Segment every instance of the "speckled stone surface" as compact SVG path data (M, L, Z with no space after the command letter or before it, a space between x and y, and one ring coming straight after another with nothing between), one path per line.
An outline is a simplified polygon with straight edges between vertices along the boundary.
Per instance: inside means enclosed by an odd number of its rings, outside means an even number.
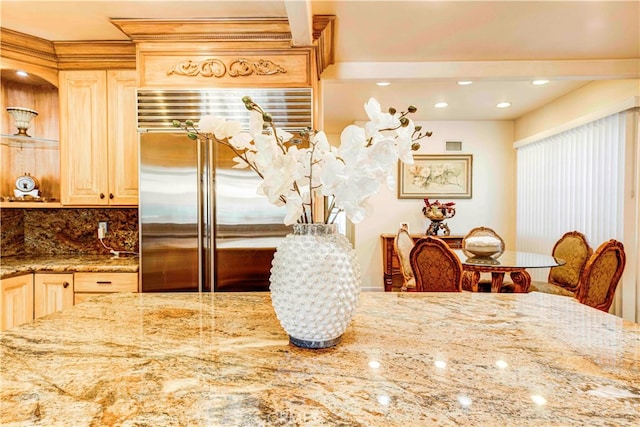
M0 219L2 256L44 254L50 255L69 254L109 254L109 250L104 248L97 237L97 224L101 221L108 222L108 231L103 243L117 250L138 252L138 208L73 208L25 209L13 208L0 210Z
M0 209L0 256L11 256L24 253L24 211L19 209Z
M588 307L569 298L539 293L519 294L462 293L458 294L407 294L403 293L363 293L354 318L338 346L318 351L292 347L275 316L268 293L168 294L113 294L88 301L0 334L0 424L15 426L265 426L288 425L321 426L638 426L640 422L640 326Z
M38 272L52 272L56 273L63 272L137 272L139 268L139 260L137 256L127 256L115 257L108 255L77 255L43 256L36 255L32 256L22 256L4 257L0 258L0 278L7 278L27 273Z

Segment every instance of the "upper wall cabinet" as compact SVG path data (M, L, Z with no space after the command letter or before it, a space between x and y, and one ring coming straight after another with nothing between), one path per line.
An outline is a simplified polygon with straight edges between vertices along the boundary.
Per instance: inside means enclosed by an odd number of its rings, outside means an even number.
M121 206L138 205L138 160L136 118L136 70L91 71L63 71L59 72L61 176L61 200L63 205L104 206L108 205Z

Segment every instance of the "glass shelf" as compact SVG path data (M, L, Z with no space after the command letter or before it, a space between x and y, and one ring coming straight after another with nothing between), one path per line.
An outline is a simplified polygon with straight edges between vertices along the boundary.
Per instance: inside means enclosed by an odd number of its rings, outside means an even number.
M1 139L0 144L10 147L16 147L20 148L29 146L37 148L58 148L59 144L59 140L48 139L35 137L31 137L19 135L15 135L1 134Z

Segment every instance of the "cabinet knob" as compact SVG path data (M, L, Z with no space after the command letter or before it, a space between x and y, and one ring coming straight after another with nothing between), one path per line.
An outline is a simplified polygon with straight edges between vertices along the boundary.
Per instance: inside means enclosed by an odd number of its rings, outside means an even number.
M69 284L69 283L65 281L64 283L63 281L63 288L68 288Z
M109 193L109 199L114 199L114 195L111 193Z
M100 193L100 196L99 194L100 199L104 199L105 197L104 193Z

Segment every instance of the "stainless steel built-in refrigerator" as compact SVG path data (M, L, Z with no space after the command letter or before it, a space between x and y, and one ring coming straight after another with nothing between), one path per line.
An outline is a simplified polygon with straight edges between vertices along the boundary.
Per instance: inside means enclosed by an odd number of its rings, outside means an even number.
M210 146L201 141L190 140L184 131L173 127L171 121L192 119L196 123L204 114L213 114L242 122L248 127L249 114L240 99L247 94L272 114L278 127L291 131L297 131L311 125L311 89L209 89L205 90L138 90L138 123L140 146L139 184L140 252L141 287L143 292L194 291L252 291L267 290L270 265L276 245L291 229L282 225L284 210L268 203L266 197L255 194L261 180L249 169L233 169L233 152L217 143Z

